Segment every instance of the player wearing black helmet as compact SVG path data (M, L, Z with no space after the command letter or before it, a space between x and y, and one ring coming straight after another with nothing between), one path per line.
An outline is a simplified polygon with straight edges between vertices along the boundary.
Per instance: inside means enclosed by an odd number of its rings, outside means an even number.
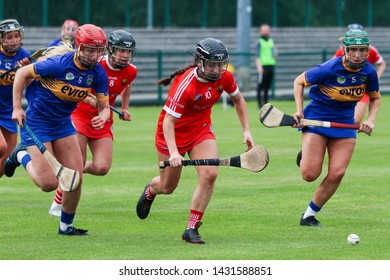
M190 65L173 73L169 77L158 81L158 85L166 86L174 79L173 83L169 90L167 100L159 117L155 139L159 161L169 161L171 166L159 171L159 176L153 178L146 186L138 202L136 209L139 219L145 219L149 214L151 205L158 194L170 194L174 192L179 183L182 167L182 161L186 153L192 159L218 158L218 150L215 135L212 127L211 114L213 105L217 103L224 91L229 95L233 102L243 130L243 141L246 145L247 150L252 149L254 144L249 128L248 113L246 103L236 84L235 80L231 72L226 69L229 58L228 50L221 41L213 38L207 38L197 42L194 53L194 62ZM201 220L211 198L219 169L215 166L197 166L198 181L192 200L187 226L182 236L183 240L195 244L205 244L198 231L201 224Z
M4 50L9 53L15 53L19 50L20 50L23 44L24 28L19 23L16 19L6 19L0 22L0 39L1 45ZM6 36L7 33L13 33L15 34L14 38L11 39Z
M228 50L221 41L211 38L207 38L198 42L197 46L196 46L194 55L196 64L206 80L211 81L215 81L219 80L226 70L228 65L229 57Z
M12 70L18 65L22 66L29 63L28 57L32 55L22 47L24 33L23 28L16 19L6 19L1 21L0 22L0 74L2 74L0 81L0 146L0 178L4 174L3 169L5 161L16 145L18 132L17 125L12 119L12 111L13 105L12 92L16 70Z
M122 30L116 30L111 33L108 40L107 50L109 55L110 62L118 68L122 69L128 66L132 61L135 54L136 42L132 34L126 31Z

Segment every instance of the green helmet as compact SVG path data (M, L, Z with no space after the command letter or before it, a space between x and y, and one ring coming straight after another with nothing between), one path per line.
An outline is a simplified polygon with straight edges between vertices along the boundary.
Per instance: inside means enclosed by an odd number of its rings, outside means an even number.
M346 62L348 66L354 69L360 69L364 67L367 62L368 53L371 42L368 37L367 32L362 30L349 30L351 31L347 31L343 39L344 52L346 57ZM350 47L357 48L367 47L367 55L362 63L352 63L348 54Z
M371 42L369 39L366 31L358 30L350 30L352 31L347 31L344 37L344 41L343 42L345 47L356 46L365 46L369 47Z

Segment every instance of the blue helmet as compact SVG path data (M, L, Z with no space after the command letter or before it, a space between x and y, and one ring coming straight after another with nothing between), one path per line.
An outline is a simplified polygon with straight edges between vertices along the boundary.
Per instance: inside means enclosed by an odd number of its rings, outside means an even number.
M355 30L363 30L363 26L361 24L355 23L351 23L353 24L349 24L348 27L347 25L348 31Z

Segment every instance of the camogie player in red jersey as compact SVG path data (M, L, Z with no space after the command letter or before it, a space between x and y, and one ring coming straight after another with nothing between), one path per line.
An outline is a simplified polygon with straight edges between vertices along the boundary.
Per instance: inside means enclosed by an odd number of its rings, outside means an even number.
M216 140L211 120L212 106L217 103L224 91L231 97L243 130L243 141L246 145L247 150L252 149L254 144L249 127L247 106L243 96L240 92L233 76L227 69L229 57L228 50L221 41L213 38L206 38L197 43L194 54L195 58L194 63L183 69L177 71L168 77L159 81L157 85L166 86L173 80L173 84L170 88L166 102L159 117L155 139L158 157L158 161L169 161L171 166L160 170L159 176L153 178L146 186L140 197L136 209L139 219L146 219L149 213L151 205L157 194L172 194L177 187L180 179L182 168L182 161L186 153L192 159L218 158L218 152ZM202 225L201 220L211 198L218 172L218 166L196 166L198 181L192 200L187 227L182 235L182 239L193 244L204 244L197 229Z
M377 75L379 80L386 69L386 63L382 56L379 52L374 46L370 46L369 52L367 60L372 65L376 66ZM355 123L360 124L369 106L369 95L365 94L362 100L357 103L355 109ZM363 26L355 23L356 24L348 24L348 31L355 30L363 30ZM343 46L339 46L341 47L335 52L334 57L344 56L344 50ZM341 37L340 40L342 43L345 37Z
M84 102L80 102L77 107L73 112L71 116L77 132L77 137L83 157L84 163L84 173L103 176L107 174L112 164L113 143L113 112L111 111L110 118L101 130L97 130L92 127L91 119L98 114L97 103L96 99L89 97ZM121 111L124 115L119 117L123 121L131 121L131 116L128 110L131 92L131 84L137 75L137 70L135 66L131 64L135 52L136 42L132 34L123 30L116 30L111 33L108 39L107 49L108 53L100 62L107 75L108 79L109 105L114 106L115 101L120 94L122 106ZM62 190L58 188L52 204L49 211L50 215L57 216L61 214ZM88 145L92 156L92 161L87 161L87 147Z

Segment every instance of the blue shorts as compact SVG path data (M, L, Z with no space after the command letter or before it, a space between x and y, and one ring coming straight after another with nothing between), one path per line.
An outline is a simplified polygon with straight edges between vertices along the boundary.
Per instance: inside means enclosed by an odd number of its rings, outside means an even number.
M49 142L63 138L72 135L76 135L76 130L71 120L70 116L60 120L53 121L45 119L35 116L28 115L26 111L27 119L27 123L31 129L37 137L42 143ZM21 143L26 146L32 146L36 144L34 142L28 133L24 128L20 128L20 133Z
M11 119L6 119L0 118L0 127L4 128L12 133L16 134L18 131L18 127L16 122Z
M356 103L350 102L344 102L346 103L340 106L340 102L328 104L320 103L316 101L311 100L309 104L305 107L304 112L304 118L307 119L342 123L351 124L355 124L354 119L354 110ZM353 129L337 128L327 128L321 127L307 126L301 129L304 132L308 132L318 134L330 138L356 138L357 130Z

